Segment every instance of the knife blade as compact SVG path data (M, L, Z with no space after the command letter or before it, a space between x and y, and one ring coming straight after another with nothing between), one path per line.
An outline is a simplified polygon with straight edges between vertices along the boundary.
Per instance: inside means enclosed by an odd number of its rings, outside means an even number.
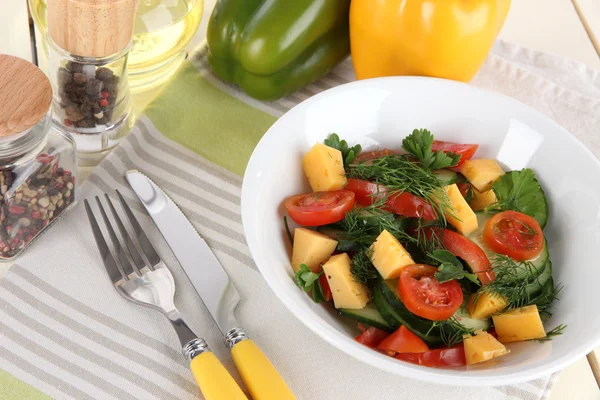
M229 277L206 242L175 203L150 179L140 171L132 170L126 173L126 178L135 193L144 206L173 252L188 278L203 301L221 331L225 335L233 328L239 327L234 315L234 311L240 300L238 292L230 281Z
M240 327L235 319L234 311L240 300L240 296L223 268L207 244L175 203L149 178L138 170L126 171L126 179L144 206L173 252L224 336L226 344L231 351L232 358L242 378L254 400L295 400L294 395L268 358Z

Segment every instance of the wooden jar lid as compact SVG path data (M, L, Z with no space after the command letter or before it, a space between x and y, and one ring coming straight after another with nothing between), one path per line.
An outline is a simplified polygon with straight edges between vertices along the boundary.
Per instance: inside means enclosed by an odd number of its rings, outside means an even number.
M12 56L0 54L0 137L4 137L25 131L39 122L49 110L52 100L52 91L50 83L45 74L36 66L25 60Z
M48 27L48 34L57 46L75 55L85 57L104 57L111 56L120 52L128 46L133 35L135 17L138 0L47 0L46 4Z

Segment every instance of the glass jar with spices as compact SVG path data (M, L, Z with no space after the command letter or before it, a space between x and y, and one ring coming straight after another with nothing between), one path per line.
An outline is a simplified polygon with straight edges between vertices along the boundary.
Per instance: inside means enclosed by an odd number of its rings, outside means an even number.
M50 106L52 101L52 90L48 78L35 65L14 56L0 55L0 98L2 102L0 109L0 261L9 261L15 258L40 235L75 204L76 196L76 175L77 171L75 143L69 134L53 128Z
M127 76L128 53L130 48L137 0L48 0L48 70L54 91L53 111L54 119L61 128L72 134L77 144L80 165L94 165L124 137L131 130L133 119L131 113L132 105Z

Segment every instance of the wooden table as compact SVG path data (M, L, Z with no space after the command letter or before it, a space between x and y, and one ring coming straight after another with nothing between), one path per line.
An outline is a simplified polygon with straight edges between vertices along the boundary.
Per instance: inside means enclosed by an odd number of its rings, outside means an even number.
M538 50L571 58L587 64L600 70L600 0L513 0L513 6L499 38ZM0 6L0 53L6 53L32 60L32 44L30 33L26 0L4 0ZM562 371L550 397L551 400L600 400L600 392L587 359L583 358ZM205 13L202 24L189 47L193 49L203 39L209 14L216 0L205 0ZM159 91L158 90L134 96L135 108L140 111ZM0 277L6 272L7 266L0 265ZM600 347L595 352L600 358Z

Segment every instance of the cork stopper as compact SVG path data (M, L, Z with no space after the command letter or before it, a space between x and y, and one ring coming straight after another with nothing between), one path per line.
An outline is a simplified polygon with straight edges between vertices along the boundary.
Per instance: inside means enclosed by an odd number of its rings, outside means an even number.
M135 16L137 5L137 0L47 0L48 33L52 40L61 48L76 56L101 58L121 52L129 43L133 34Z
M0 138L23 132L29 129L39 122L49 110L52 100L52 91L50 83L45 74L37 67L29 62L14 56L0 55Z

